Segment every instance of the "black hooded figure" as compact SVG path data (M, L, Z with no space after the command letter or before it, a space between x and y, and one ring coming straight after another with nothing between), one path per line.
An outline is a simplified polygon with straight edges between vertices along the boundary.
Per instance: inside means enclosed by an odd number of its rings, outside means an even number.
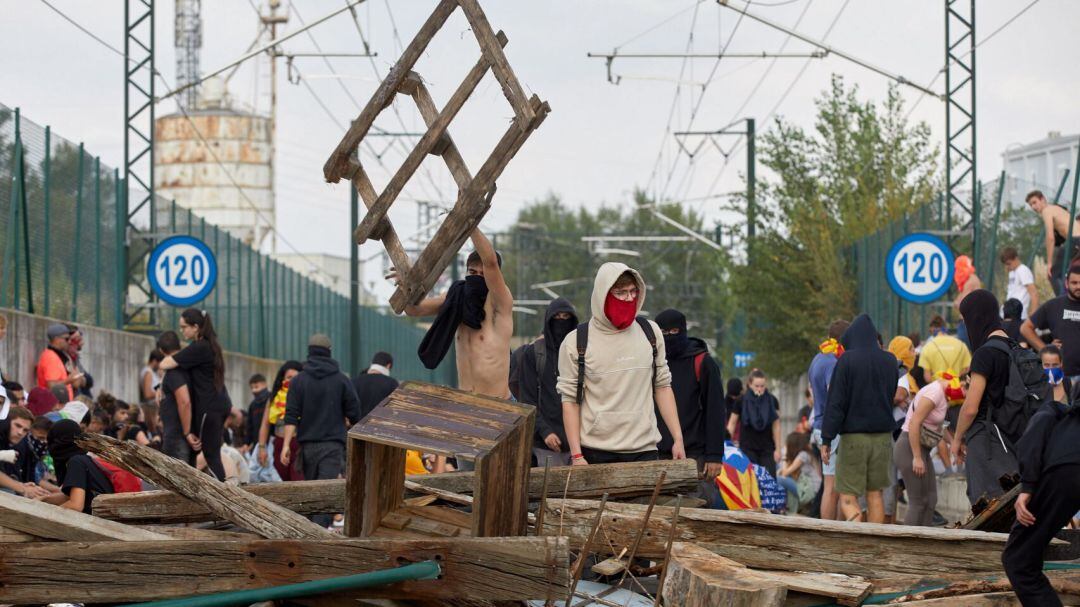
M884 522L884 512L881 491L890 485L889 469L892 465L892 433L895 423L892 412L897 383L897 358L881 347L876 328L868 315L862 314L855 318L840 340L846 352L838 359L830 382L821 433L823 457L831 442L838 435L842 436L838 454L829 454L837 458L836 489L841 496L841 507L847 519L857 517L860 509L855 497L866 494L870 522Z
M674 309L666 309L654 318L664 335L666 355L672 378L672 383L687 456L696 460L702 469L705 463L723 463L727 411L725 403L724 387L719 366L709 354L707 346L703 340L688 335L685 315ZM657 411L658 428L662 437L658 445L661 458L670 459L673 439Z
M979 289L968 294L960 303L960 312L966 324L973 352L970 368L971 382L964 405L960 409L954 434L962 439L966 451L965 470L968 482L967 495L972 505L985 494L992 498L1004 494L999 481L1002 475L1016 473L1018 468L1010 438L1002 434L997 426L989 420L989 410L1003 403L1012 365L1010 353L1011 345L998 314L999 306L997 299L990 291ZM977 410L974 410L974 398L978 398ZM958 441L953 444L954 453L959 447Z
M57 480L61 487L62 492L70 498L73 489L80 489L84 492L82 511L88 514L92 512L92 502L98 495L114 493L114 489L108 476L91 458L86 451L75 443L75 439L82 431L78 423L72 420L63 419L55 423L50 429L47 436L48 450L53 459Z
M532 343L521 346L512 356L511 375L511 386L516 389L515 396L522 403L537 406L533 446L538 465L544 465L543 457L552 457L551 465L570 465L569 447L563 425L562 400L556 390L558 371L558 352L564 338L577 327L579 320L574 307L566 298L555 298L549 305L545 313L542 336ZM559 448L554 450L546 442L551 433L557 437ZM569 314L569 318L556 319L559 314Z

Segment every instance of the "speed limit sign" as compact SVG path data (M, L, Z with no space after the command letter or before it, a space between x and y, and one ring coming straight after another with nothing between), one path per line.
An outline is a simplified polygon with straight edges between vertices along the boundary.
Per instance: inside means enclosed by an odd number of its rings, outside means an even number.
M954 257L951 249L946 243L936 236L924 233L914 233L901 238L892 246L886 259L885 270L887 279L893 291L902 298L915 303L927 303L938 299L948 291L952 282L954 267Z
M190 236L179 235L165 239L156 246L148 261L147 274L151 288L162 301L175 306L189 306L206 298L212 290L216 282L217 274L216 260L211 250L202 241Z

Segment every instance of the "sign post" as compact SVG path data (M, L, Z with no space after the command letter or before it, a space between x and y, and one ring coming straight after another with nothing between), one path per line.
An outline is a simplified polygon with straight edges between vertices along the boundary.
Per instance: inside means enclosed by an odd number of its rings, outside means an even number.
M885 266L886 277L892 290L900 297L910 302L924 304L937 300L946 293L952 284L954 268L954 256L950 247L938 237L927 233L914 233L903 237L894 243L887 256Z
M173 306L182 307L189 306L199 302L206 298L214 288L217 276L217 264L213 253L205 243L191 236L180 235L167 238L157 245L150 256L147 269L147 274L151 288L161 300Z

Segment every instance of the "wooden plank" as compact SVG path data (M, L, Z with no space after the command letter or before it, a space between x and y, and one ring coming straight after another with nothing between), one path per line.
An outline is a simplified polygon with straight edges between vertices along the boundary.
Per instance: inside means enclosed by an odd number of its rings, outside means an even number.
M164 535L175 540L229 541L246 541L260 538L253 533L210 529L204 529L193 527L157 525L139 525L138 528Z
M395 268L401 276L407 277L412 268L412 264L396 231L388 219L384 219L376 230L378 233L381 229L380 238ZM368 209L373 205L377 197L376 193L368 175L360 164L356 164L353 170L352 184Z
M429 292L443 271L471 233L479 224L490 205L490 198L485 198L492 189L496 180L509 161L546 117L551 110L547 103L534 96L530 102L536 117L525 130L520 130L515 124L510 127L467 188L460 192L454 208L443 222L435 236L418 258L414 265L413 280L408 284L400 283L389 301L392 308L400 314L405 305L417 302Z
M684 509L680 516L677 541L692 541L716 553L751 567L772 570L839 573L870 578L885 578L906 575L935 575L947 570L958 574L1001 571L1000 557L1007 535L972 531L876 524L854 524L797 517L785 517L753 512ZM575 543L583 542L598 506L596 501L566 500L547 501L544 534L556 534L559 529ZM605 511L605 530L616 551L631 545L644 517L645 505L609 503ZM672 508L658 506L649 521L639 552L644 558L662 556Z
M378 527L383 517L401 507L404 497L404 483L405 449L368 442L362 442L361 477L358 482L347 487L346 520L354 518L358 515L349 513L359 509L360 526L359 536L368 536ZM357 439L350 438L350 442L357 443ZM352 481L356 477L350 476L348 480ZM357 451L361 450L357 444Z
M443 135L443 141L432 152L442 157L459 189L465 189L472 180L472 174L467 167L449 131ZM438 112L430 93L423 83L419 83L415 90L411 94L427 126L431 126L437 116ZM504 35L501 40L506 40Z
M385 218L387 212L405 185L428 155L442 139L449 125L479 84L491 66L489 55L485 52L466 75L431 125L409 153L377 199L354 232L354 237L359 245L365 242L378 223Z
M36 535L26 533L10 528L0 526L0 544L11 543L21 543L47 541L47 539Z
M661 596L666 607L710 607L721 605L732 607L783 607L787 594L787 589L782 583L755 575L740 564L724 558L693 544L680 542L674 545L667 563L667 574L661 589Z
M199 501L218 517L264 537L275 539L305 538L312 539L324 539L341 537L292 511L254 495L238 487L224 483L158 451L139 445L132 441L119 441L103 435L83 433L75 439L78 445L158 486Z
M959 527L963 529L1008 533L1015 521L1015 503L1021 491L1021 486L1019 483L1003 495L991 501L985 509L977 515L971 517Z
M406 381L400 386L408 391L422 393L441 399L444 403L456 405L458 404L478 407L491 414L496 419L502 420L509 424L526 415L534 408L530 406L491 396L456 389L441 385L415 381Z
M981 594L974 594L957 597L957 596L906 602L894 604L910 607L953 607L960 605L967 607L1020 607L1021 604L1015 593L1011 592L1001 592Z
M215 521L215 515L208 510L206 506L195 500L191 500L170 491L153 491L104 495L98 496L93 503L93 514L102 518L135 524L167 524ZM244 486L243 490L300 514L322 514L343 512L345 505L345 481L340 479L300 481L276 483L263 483Z
M662 490L669 493L692 489L698 483L694 460L663 461L617 464L598 464L574 467L551 467L549 474L551 493L548 502L558 503L565 487L569 498L592 498L607 493L613 498L628 498L648 495L661 471L667 472ZM152 491L139 493L103 495L94 500L94 514L100 517L128 523L185 523L210 521L218 518L202 504L169 491ZM303 515L346 512L346 481L341 479L313 481L300 481L247 485L242 489ZM474 471L407 476L408 480L434 489L460 494L471 494L474 489ZM538 467L529 471L529 497L533 500L540 500L544 468ZM362 468L355 462L352 452L354 441L349 439L346 474L360 479ZM350 523L346 513L346 529Z
M50 504L25 498L4 492L0 492L0 518L6 528L41 538L75 541L134 541L167 540L167 536Z
M0 552L0 604L49 603L53 602L108 603L155 600L280 585L378 570L416 561L435 559L444 567L440 580L408 582L362 592L369 598L440 598L463 597L510 600L543 599L568 589L569 550L566 538L463 538L400 541L375 539L125 542L14 544ZM63 572L63 583L57 583L57 572Z
M873 585L865 579L836 574L794 572L764 571L753 570L755 575L781 583L791 592L799 592L816 596L834 598L839 605L855 607L862 604L865 599L870 595Z
M478 458L476 462L472 533L474 537L525 536L528 511L528 494L527 487L535 411L533 409L524 422L511 431L507 437L488 453Z
M349 159L368 132L378 115L393 99L402 83L433 37L457 7L457 0L441 0L434 10L411 41L351 126L324 165L324 176L327 182L336 183L349 171Z
M472 28L473 32L485 56L491 61L493 70L502 88L504 94L516 114L518 127L525 131L536 116L529 104L527 98L502 49L505 43L500 43L477 0L458 0Z

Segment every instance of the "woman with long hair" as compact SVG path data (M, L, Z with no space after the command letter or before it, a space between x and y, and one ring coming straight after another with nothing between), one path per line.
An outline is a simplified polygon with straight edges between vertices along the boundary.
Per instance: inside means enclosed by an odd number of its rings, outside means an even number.
M221 458L224 424L231 408L224 384L225 374L223 352L208 313L204 310L189 307L181 313L179 322L181 334L189 343L185 348L173 355L165 357L159 367L166 370L178 368L185 370L189 374L194 416L187 427L182 429L189 444L196 451L202 451L210 469L218 479L224 481L226 477Z
M265 467L268 460L268 444L271 428L273 428L273 454L279 454L284 446L284 412L290 382L303 368L302 362L294 360L288 360L279 368L271 390L271 400L265 408L259 430L257 456L259 464ZM303 474L297 463L299 458L294 456L288 465L282 464L277 456L272 458L274 466L283 481L304 480ZM300 447L294 437L289 451L298 455Z
M787 511L792 514L797 513L803 506L810 503L814 498L821 486L823 481L820 464L810 442L810 433L791 432L786 439L784 464L778 472L777 482L787 490L789 498Z

